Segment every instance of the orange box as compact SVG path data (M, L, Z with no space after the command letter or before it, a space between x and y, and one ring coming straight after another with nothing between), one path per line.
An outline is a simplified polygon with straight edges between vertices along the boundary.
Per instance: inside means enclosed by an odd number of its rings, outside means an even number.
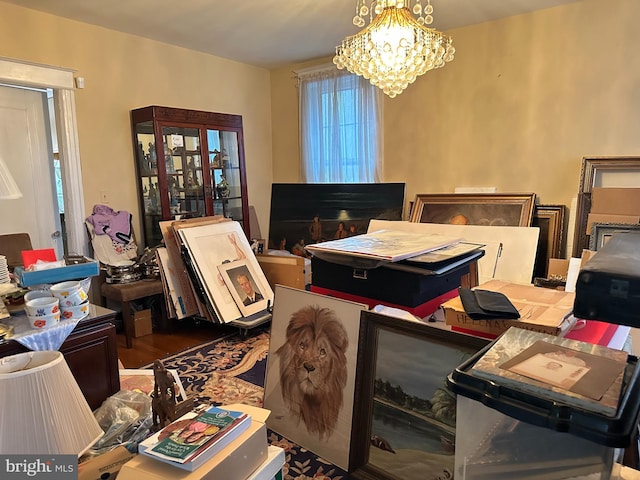
M640 188L612 188L594 187L591 194L591 213L597 213L623 215L640 215Z

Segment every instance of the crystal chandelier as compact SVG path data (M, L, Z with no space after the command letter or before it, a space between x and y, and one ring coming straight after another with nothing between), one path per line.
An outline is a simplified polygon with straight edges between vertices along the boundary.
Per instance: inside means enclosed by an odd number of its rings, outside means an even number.
M337 48L333 61L340 70L344 68L353 73L362 76L381 89L391 98L403 92L407 86L415 81L416 77L436 68L440 68L453 59L455 51L451 37L436 30L423 26L433 23L433 8L429 0L423 9L420 0L357 0L356 14L352 21L354 25L361 28L365 25L365 18L369 15L369 25L355 35L345 38Z

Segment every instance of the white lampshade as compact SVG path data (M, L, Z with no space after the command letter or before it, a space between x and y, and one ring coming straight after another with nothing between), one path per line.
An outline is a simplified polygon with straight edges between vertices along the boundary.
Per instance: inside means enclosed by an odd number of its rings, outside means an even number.
M22 194L17 185L6 164L0 156L0 199L16 199L22 197Z
M62 354L58 351L36 351L0 358L0 454L75 454L80 456L103 435L102 431L71 372Z

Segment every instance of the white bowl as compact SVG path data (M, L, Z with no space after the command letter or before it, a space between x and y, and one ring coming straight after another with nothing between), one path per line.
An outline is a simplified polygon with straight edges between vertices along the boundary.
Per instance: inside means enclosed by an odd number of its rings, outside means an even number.
M32 300L36 298L41 298L45 297L56 298L47 290L42 289L44 290L32 290L26 293L23 298L25 302Z
M60 309L61 311L61 317L63 320L68 319L81 319L87 316L89 312L90 303L87 300L86 302L73 306L67 306L61 305Z
M39 317L52 314L59 313L59 301L57 298L49 296L50 297L41 297L30 300L26 302L25 307L28 316L33 317Z
M40 329L50 327L54 325L59 322L61 315L59 310L57 312L50 314L42 316L33 316L27 315L32 327Z
M79 305L87 300L88 297L80 282L76 281L66 281L68 282L63 282L53 285L50 289L51 293L60 300L60 306L72 306Z

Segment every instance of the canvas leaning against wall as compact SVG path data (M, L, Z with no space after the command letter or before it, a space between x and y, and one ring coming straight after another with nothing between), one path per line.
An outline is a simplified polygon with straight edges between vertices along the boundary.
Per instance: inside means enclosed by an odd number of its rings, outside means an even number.
M360 318L361 310L366 309L365 305L276 285L265 386L264 407L271 411L267 423L268 427L345 470L349 469L350 448L353 414Z
M371 219L392 220L402 220L404 204L405 183L349 184L280 184L276 183L272 185L269 236L268 248L291 251L293 246L302 239L308 244L348 237L366 232Z

